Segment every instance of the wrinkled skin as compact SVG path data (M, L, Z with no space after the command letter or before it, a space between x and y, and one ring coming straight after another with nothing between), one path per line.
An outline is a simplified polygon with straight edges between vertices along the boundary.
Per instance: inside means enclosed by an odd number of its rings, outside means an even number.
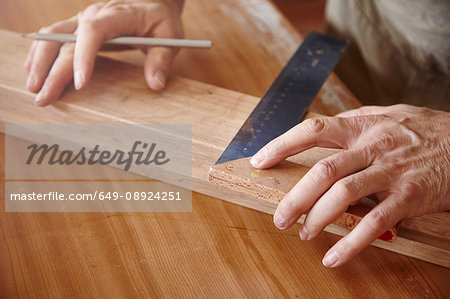
M77 33L77 44L65 44L54 42L34 41L31 47L24 65L29 74L27 81L27 89L33 92L38 92L35 101L38 106L46 106L58 100L67 84L74 80L75 89L81 89L87 85L93 73L96 54L104 41L119 36L155 37L164 38L183 38L183 30L180 16L184 0L123 0L104 3L98 3L91 5L76 16L41 29L41 33ZM172 63L178 51L176 48L154 47L143 47L138 47L146 53L144 72L147 83L151 89L158 91L163 89Z
M308 119L263 147L251 160L254 167L263 169L273 166L290 156L315 146L346 149L317 163L296 185L279 204L274 216L274 224L282 230L294 225L301 215L310 209L300 232L301 240L309 240L315 237L329 224L340 216L348 207L364 197L373 194L378 198L379 202L347 236L343 238L328 251L323 260L325 266L334 267L344 264L372 242L385 231L392 227L402 219L450 209L450 113L406 105L396 105L388 107L366 107L341 113L335 117L320 119Z

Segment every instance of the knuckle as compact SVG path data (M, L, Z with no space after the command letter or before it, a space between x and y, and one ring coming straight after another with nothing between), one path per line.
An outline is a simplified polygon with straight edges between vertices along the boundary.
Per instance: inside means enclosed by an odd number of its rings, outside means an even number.
M63 46L61 46L59 53L60 56L63 57L73 56L74 54L74 44L72 43L64 43Z
M371 165L373 162L375 158L374 154L371 149L370 147L366 146L360 146L362 147L358 147L352 150L353 154L353 158L362 161L366 165Z
M171 64L172 60L172 52L170 51L165 51L161 53L158 58L158 61L160 65L166 65L166 66Z
M111 37L107 36L109 31L105 26L105 20L99 17L92 17L88 18L84 18L82 22L82 26L84 27L85 32L93 32L103 39L105 40L110 38Z
M408 107L401 111L405 114L409 116L408 119L410 119L412 122L415 118L416 120L418 115L419 116L425 118L433 117L434 112L435 111L431 109L426 107L418 107L406 105L404 106Z
M47 26L43 27L38 31L41 33L56 33L56 29L57 31L55 24L54 24Z
M419 196L423 194L423 187L420 185L419 184L410 182L410 183L403 184L400 188L401 194L402 194L404 198L414 198Z
M417 108L419 112L419 114L430 115L431 115L435 112L433 110L427 107L417 107Z
M123 1L119 0L111 0L107 2L104 7L106 8L115 6L119 4L123 4Z
M301 208L300 204L297 199L296 197L288 196L290 197L285 197L280 203L280 208L286 212L286 214L295 215L301 214L303 211Z
M369 109L365 106L362 107L357 109L352 110L354 111L354 114L351 116L362 116L368 114L365 112Z
M97 2L99 3L95 3L88 6L84 11L87 14L94 14L98 12L101 8L105 6L105 7L111 3L109 2L107 3ZM115 2L113 1L115 0L111 1L111 2Z
M323 230L325 226L329 224L326 219L319 217L315 217L314 219L308 216L311 214L307 214L306 220L305 221L303 225L305 226L309 234L314 236L318 234Z
M319 234L322 230L322 228L319 223L316 223L316 221L310 221L304 224L310 236L314 236Z
M392 214L388 209L382 208L377 208L379 209L373 210L367 216L366 227L369 231L371 233L375 233L377 234L388 227L392 221Z
M306 132L311 133L319 133L326 129L325 120L322 118L312 118L306 120L301 124L303 124L303 128Z
M397 140L396 139L392 134L388 133L382 133L376 140L374 144L375 147L382 151L391 150L395 148L398 144Z
M83 26L84 26L89 30L97 31L102 25L102 20L98 18L94 17L85 17L87 18L83 18Z
M115 13L124 12L124 11L129 12L132 14L130 15L135 15L133 13L137 12L135 9L135 5L122 1L120 1L114 0L109 2L102 8L107 9L108 9L109 12Z
M350 125L352 127L357 127L355 128L362 127L372 127L376 122L375 118L379 115L367 115L363 113L361 115L357 115L350 117L346 120Z
M290 198L284 198L280 203L283 207L284 209L288 211L292 211L294 208L294 204L292 199Z
M381 156L376 158L377 162L380 166L380 170L385 178L391 178L391 183L393 180L398 181L398 176L405 172L405 168L408 164L408 161L405 159L401 157L390 157Z
M337 163L332 159L325 159L327 160L322 160L316 163L316 164L311 170L313 177L317 178L319 180L326 180L337 177L338 170Z
M267 153L272 155L276 155L281 152L284 148L286 143L285 142L285 137L283 136L281 136L271 141L266 148Z
M405 110L410 108L412 106L410 106L406 104L395 104L397 105L393 105L390 107L394 110Z
M398 116L407 115L413 116L421 113L427 110L427 108L421 107L417 107L406 104L395 104L397 105L390 106L390 112Z
M403 116L405 117L401 117L398 121L399 125L400 124L406 125L412 121L412 118L409 116Z
M336 199L340 201L347 202L346 198L347 199L357 192L357 188L354 182L354 180L348 178L344 178L339 181L335 184L335 191Z
M183 29L181 25L175 24L167 24L170 26L167 26L165 32L165 36L169 37L182 38L184 35Z

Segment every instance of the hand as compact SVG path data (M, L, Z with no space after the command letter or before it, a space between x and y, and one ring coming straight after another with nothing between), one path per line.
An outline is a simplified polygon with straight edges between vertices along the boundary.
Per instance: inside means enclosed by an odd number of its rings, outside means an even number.
M145 37L176 38L183 38L183 30L180 17L183 0L136 0L132 1L111 1L107 3L97 3L90 6L76 16L56 23L39 31L46 33L77 33L77 44L63 44L55 42L34 41L31 47L25 62L25 68L29 73L27 81L27 89L33 92L39 92L35 100L39 106L44 106L55 102L61 95L66 85L74 78L75 89L80 89L86 86L92 76L96 54L104 41L122 35ZM139 47L147 53L144 65L145 78L150 88L157 91L163 89L170 68L178 50L173 48L157 47Z
M392 227L402 219L440 211L450 208L450 113L404 105L396 105L388 107L366 107L341 113L335 117L316 119L308 119L266 145L250 161L255 168L267 168L275 165L287 157L315 146L346 149L317 163L292 189L279 204L274 216L274 224L282 230L294 225L301 215L310 209L300 232L301 240L309 240L315 237L329 224L339 217L348 207L364 197L375 194L379 202L348 235L343 238L328 251L323 260L324 266L335 267L346 262L370 244L385 231Z

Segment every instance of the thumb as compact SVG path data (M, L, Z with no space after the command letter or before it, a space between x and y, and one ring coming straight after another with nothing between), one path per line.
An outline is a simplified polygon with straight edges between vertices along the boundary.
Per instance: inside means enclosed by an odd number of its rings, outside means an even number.
M146 81L150 88L156 91L162 90L165 86L166 81L171 67L178 50L177 48L153 47L148 49L147 54L144 65L144 70Z

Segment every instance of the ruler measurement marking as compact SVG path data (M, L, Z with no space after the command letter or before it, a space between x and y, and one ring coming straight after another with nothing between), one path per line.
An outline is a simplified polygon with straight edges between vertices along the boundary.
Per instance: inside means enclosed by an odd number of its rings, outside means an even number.
M347 45L346 41L317 33L311 33L300 46L251 114L249 118L216 163L221 163L240 158L248 157L256 153L266 143L282 134L300 122L313 99L339 59Z

